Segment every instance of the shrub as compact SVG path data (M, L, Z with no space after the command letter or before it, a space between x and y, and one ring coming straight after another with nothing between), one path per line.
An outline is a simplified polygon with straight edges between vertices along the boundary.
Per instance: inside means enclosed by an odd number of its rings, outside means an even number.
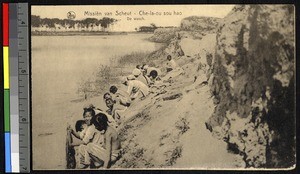
M186 119L187 118L181 118L180 120L175 123L175 126L178 130L179 128L180 134L181 134L185 133L189 128L190 130L189 123Z
M177 159L181 157L182 153L182 146L176 146L176 148L171 151L167 151L166 154L168 155L169 153L170 157L170 158L166 160L166 164L167 166L171 166L175 164Z
M125 55L120 57L118 60L118 64L123 65L134 65L146 63L148 62L147 58L150 53L151 52L133 52L129 54L127 54Z

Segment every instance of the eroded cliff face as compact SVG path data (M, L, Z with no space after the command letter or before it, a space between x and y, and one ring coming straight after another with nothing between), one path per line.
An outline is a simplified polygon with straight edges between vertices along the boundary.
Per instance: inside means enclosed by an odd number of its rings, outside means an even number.
M210 84L211 92L214 96L214 102L216 105L214 113L207 122L207 126L213 133L217 137L227 142L231 150L241 155L245 162L246 167L292 167L295 163L295 117L294 100L295 88L294 77L295 73L294 16L294 7L291 5L238 5L223 19L217 32L217 41L210 79Z
M154 36L152 36L148 39L153 42L162 43L169 43L170 41L171 40L176 37L176 32L179 31L179 28L159 28L157 29L156 29L153 35Z

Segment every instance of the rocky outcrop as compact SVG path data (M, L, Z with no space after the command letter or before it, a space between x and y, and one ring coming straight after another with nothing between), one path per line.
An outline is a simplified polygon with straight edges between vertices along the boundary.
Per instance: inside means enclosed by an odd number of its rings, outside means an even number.
M181 30L188 31L196 31L209 32L213 32L213 33L217 30L218 24L221 19L219 18L210 17L196 16L189 16L191 17L184 18L181 22L180 26Z
M295 67L294 12L294 7L291 5L238 5L224 18L217 32L217 39L216 50L212 67L211 86L211 92L214 96L214 102L216 106L214 113L207 122L207 126L213 133L217 137L226 141L231 149L242 156L247 167L292 167L295 163L295 107L294 103L295 89L295 84L294 80L295 74Z
M177 28L159 28L155 30L153 36L152 36L148 39L153 42L162 43L169 43L172 39L176 37L176 32L180 30Z
M199 40L206 36L208 34L215 34L218 28L219 24L219 22L223 19L213 17L193 16L189 16L191 17L187 17L181 20L180 27L180 31L178 35L182 38L191 38L197 40Z

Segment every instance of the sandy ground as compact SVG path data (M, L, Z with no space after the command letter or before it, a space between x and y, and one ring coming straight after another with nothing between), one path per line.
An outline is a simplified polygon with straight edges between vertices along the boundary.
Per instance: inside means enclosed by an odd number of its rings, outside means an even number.
M162 168L209 169L214 169L235 168L239 166L240 160L235 154L228 153L226 143L215 138L211 134L205 127L205 122L212 113L214 108L208 86L205 85L192 90L188 89L186 93L184 88L180 85L177 88L172 85L166 89L167 93L141 102L139 106L134 106L135 112L127 114L127 121L121 130L122 144L124 151L124 155L116 164L113 168ZM162 99L180 93L182 96L172 100Z

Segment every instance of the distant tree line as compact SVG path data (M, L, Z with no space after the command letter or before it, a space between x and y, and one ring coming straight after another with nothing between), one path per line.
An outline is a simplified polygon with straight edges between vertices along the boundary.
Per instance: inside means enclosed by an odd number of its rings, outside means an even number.
M104 30L108 28L109 28L109 26L119 21L113 18L104 17L101 19L92 18L88 18L80 20L63 19L53 18L40 18L40 16L35 15L31 15L31 26L34 27L57 28L60 29L62 28L67 29L91 29L89 30L98 29Z

